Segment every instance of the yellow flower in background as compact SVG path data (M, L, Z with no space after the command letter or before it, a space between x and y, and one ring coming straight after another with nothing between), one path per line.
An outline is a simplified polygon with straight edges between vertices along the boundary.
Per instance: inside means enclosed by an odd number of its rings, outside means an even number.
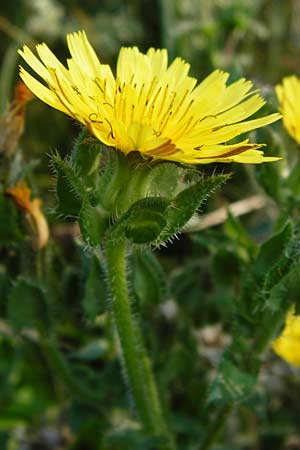
M197 80L188 75L190 65L177 57L169 67L167 50L149 49L146 54L141 53L137 47L122 48L119 54L115 78L108 65L101 63L83 31L66 35L71 57L67 62L67 68L61 64L45 43L36 46L39 60L26 45L19 53L27 63L45 83L40 82L21 67L21 78L37 97L54 108L60 110L84 124L93 135L106 145L115 147L126 154L132 151L138 151L145 157L188 163L234 162L247 163L258 163L280 159L273 157L264 157L260 148L263 144L249 143L248 139L232 143L233 139L249 131L269 124L279 119L280 115L276 113L268 116L251 120L246 120L260 109L265 102L256 91L251 91L253 84L243 78L227 86L229 74L218 70L212 73L197 86Z
M276 86L276 92L279 102L280 106L280 110L282 114L284 127L285 127L292 138L300 145L300 79L295 76L290 76L283 78L282 83Z
M31 234L33 248L36 250L43 248L47 243L49 239L49 229L47 221L40 208L41 208L42 200L38 198L31 200L31 191L25 184L19 183L14 187L6 189L6 194L11 197L17 206L25 213L25 217L26 221L29 226Z
M276 354L278 355L289 363L296 366L300 365L300 315L295 315L295 311L293 307L288 313L286 319L285 325L283 330L281 334L277 339L272 342L272 347Z

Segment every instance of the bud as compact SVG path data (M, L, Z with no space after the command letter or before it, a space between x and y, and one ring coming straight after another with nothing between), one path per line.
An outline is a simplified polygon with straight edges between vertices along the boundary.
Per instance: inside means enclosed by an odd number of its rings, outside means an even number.
M49 238L49 229L47 221L40 208L42 203L42 200L38 198L30 200L31 195L31 191L24 183L19 183L14 187L6 189L6 194L12 198L18 208L22 210L30 232L32 242L32 246L34 250L39 250L44 247L47 243Z
M24 130L25 114L25 107L28 102L33 98L33 95L23 82L18 82L15 88L14 97L9 106L8 110L0 119L0 153L5 151L7 155L11 155L14 151Z

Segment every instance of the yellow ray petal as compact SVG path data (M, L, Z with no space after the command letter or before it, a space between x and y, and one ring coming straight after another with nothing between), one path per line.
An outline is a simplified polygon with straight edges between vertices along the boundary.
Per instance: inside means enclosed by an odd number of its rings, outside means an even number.
M40 77L46 81L47 81L49 77L49 73L45 66L43 65L33 53L27 46L23 46L23 50L17 50L20 55L26 62Z
M24 69L20 66L20 76L23 81L26 85L33 93L33 94L44 102L56 109L57 109L67 114L69 114L68 110L64 107L53 92L38 81L32 76Z
M77 62L80 67L85 71L88 76L95 77L99 74L100 62L94 50L87 39L86 35L84 31L80 31L76 33L72 33L67 35L67 41L70 52L72 56Z
M41 84L25 71L21 71L23 80L37 96L53 107L61 110L86 125L90 132L107 145L116 147L126 154L133 150L138 151L146 157L192 163L204 163L218 161L260 162L275 159L264 158L261 150L257 150L260 145L242 142L231 144L231 140L244 133L269 124L281 117L275 114L252 120L246 120L260 109L264 102L257 92L251 91L252 83L242 78L228 86L229 73L217 70L212 73L196 87L197 80L188 75L190 65L180 58L176 58L168 67L168 56L166 50L149 49L145 55L136 47L120 49L117 65L117 75L115 79L109 66L101 64L83 31L66 36L71 56L68 60L68 68L63 66L45 44L36 47L41 62L26 46L20 54L37 74L45 80L50 89ZM289 128L294 127L291 106L286 106ZM292 91L288 82L288 99Z
M283 122L284 126L292 138L298 143L300 143L300 79L295 76L289 76L284 78L281 85L277 85L275 89L279 102L280 106L280 110L283 116Z

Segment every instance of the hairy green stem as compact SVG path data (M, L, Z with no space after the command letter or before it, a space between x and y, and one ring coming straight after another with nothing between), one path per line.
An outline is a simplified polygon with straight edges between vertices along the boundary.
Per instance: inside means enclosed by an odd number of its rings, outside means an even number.
M143 343L141 334L134 316L130 302L126 274L127 270L126 261L126 246L125 239L116 242L108 238L106 245L106 252L108 279L112 300L111 307L122 355L122 360L127 383L132 395L138 415L144 426L145 431L153 436L156 436L162 439L161 449L168 450L172 450L175 448L172 439L169 434L163 416L152 370L150 361L146 353Z

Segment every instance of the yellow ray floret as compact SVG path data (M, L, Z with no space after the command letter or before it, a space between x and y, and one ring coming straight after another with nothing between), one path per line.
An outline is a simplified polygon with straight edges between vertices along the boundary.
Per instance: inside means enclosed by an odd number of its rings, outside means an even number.
M283 123L286 129L292 138L300 145L300 79L295 76L289 76L282 79L282 84L276 85L276 92L279 102L280 106L280 110L282 114L283 118Z
M26 85L44 102L83 123L93 135L106 145L115 147L126 154L132 151L138 151L145 157L188 163L198 163L225 162L258 163L280 159L273 157L264 157L263 152L257 149L263 146L244 140L232 144L231 140L242 134L271 123L279 119L279 113L252 120L246 120L263 106L264 100L255 92L251 91L252 83L243 78L227 86L228 73L216 70L197 86L197 80L189 76L189 64L177 57L168 67L168 56L166 50L149 49L145 55L136 48L122 48L119 55L115 78L109 66L100 62L83 31L66 36L71 57L67 62L67 67L61 64L45 44L37 45L37 58L27 46L18 52L28 64L45 83L40 82L21 67L20 75Z
M295 314L295 308L293 307L288 313L286 319L285 326L280 336L274 341L272 345L273 349L278 355L289 363L296 366L300 366L300 316Z

